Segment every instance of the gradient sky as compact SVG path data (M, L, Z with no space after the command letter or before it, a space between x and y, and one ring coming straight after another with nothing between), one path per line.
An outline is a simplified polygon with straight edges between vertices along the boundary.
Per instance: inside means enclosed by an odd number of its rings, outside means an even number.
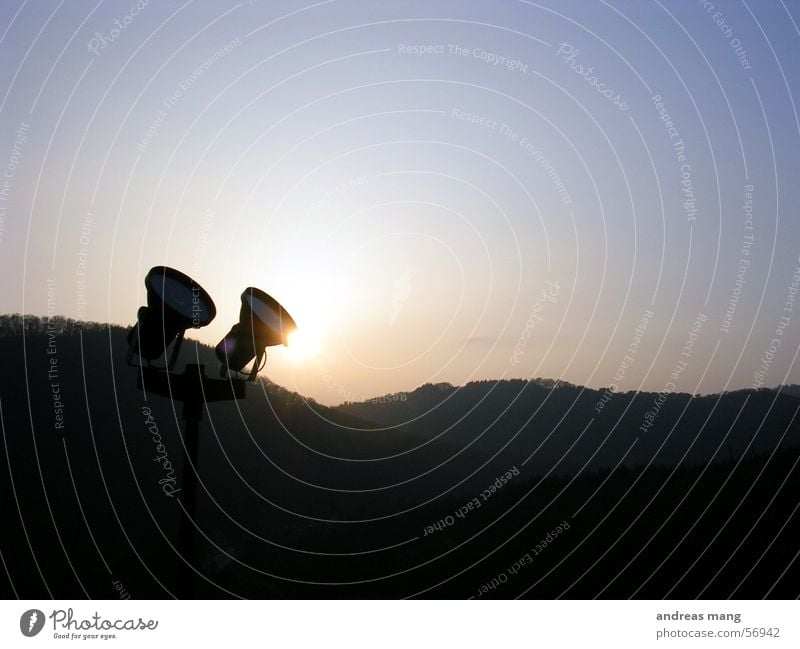
M281 300L320 351L301 360L284 348L269 349L266 377L325 403L359 400L432 382L543 376L596 387L701 392L799 382L800 306L791 301L793 276L800 273L799 168L800 5L796 2L492 1L154 2L4 2L0 7L1 132L0 151L0 311L63 315L130 326L144 297L143 277L152 265L169 264L193 276L216 299L217 319L191 336L214 345L237 319L240 292L250 284Z

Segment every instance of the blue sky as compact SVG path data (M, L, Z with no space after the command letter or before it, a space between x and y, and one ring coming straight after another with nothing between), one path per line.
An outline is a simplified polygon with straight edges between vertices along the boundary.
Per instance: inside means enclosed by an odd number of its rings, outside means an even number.
M800 317L789 300L799 255L797 90L800 7L797 2L242 2L124 2L7 2L0 7L2 87L0 159L6 184L0 198L1 311L57 314L130 325L144 297L143 276L152 265L169 264L195 277L215 298L219 315L211 325L191 335L213 345L237 318L239 294L248 284L261 287L283 302L318 348L304 359L284 348L269 350L268 377L327 403L358 400L435 381L543 376L599 387L615 383L620 390L663 390L678 362L686 361L675 389L694 393L800 381L795 365ZM644 313L647 325L633 356L628 352ZM764 374L762 364L771 345L777 349ZM48 305L48 280L55 280L55 299Z

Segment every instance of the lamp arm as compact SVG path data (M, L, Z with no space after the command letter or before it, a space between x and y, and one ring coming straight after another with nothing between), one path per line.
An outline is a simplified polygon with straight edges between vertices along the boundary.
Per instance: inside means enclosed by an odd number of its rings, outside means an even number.
M266 363L266 350L264 349L256 355L253 366L247 380L252 382L253 380L254 382L259 371L263 368Z

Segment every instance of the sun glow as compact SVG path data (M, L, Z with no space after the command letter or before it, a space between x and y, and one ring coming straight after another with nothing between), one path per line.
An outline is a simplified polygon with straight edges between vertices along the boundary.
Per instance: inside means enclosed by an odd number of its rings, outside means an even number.
M314 356L318 353L320 346L320 336L316 333L308 329L300 328L289 334L287 349L290 357L292 361L297 362L306 360Z

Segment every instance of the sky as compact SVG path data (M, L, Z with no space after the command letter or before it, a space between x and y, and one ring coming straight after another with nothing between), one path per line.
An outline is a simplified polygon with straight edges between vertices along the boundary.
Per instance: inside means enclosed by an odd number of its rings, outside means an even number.
M429 383L543 377L599 388L704 393L799 382L800 306L795 300L800 280L799 164L800 2L690 1L449 1L165 2L3 2L0 9L0 310L132 325L145 298L144 276L153 265L169 265L191 275L215 298L216 320L187 336L214 345L237 320L242 290L259 287L280 301L298 323L304 345L269 348L263 376L325 404L359 401Z

